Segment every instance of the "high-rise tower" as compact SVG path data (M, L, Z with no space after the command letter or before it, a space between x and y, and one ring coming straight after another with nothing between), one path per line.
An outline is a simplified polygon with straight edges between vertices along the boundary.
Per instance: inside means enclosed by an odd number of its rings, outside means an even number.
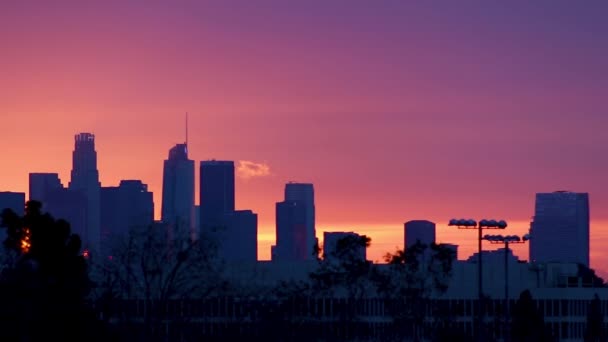
M299 183L291 182L286 184L285 189L285 201L296 201L301 202L305 209L306 245L306 259L310 259L313 258L313 251L318 243L316 236L315 219L315 212L314 191L313 184L307 183Z
M428 246L433 243L435 243L436 233L436 226L433 222L426 220L414 220L404 223L404 249L406 249L419 242Z
M314 259L317 242L315 226L315 216L314 193L313 185L309 183L295 183L291 182L286 184L285 189L285 201L276 203L276 245L272 247L272 256L273 260L296 260L301 261Z
M75 136L75 148L73 152L73 165L71 173L71 180L69 184L69 190L76 192L80 192L86 200L86 225L83 232L80 232L84 248L99 251L100 245L100 191L99 174L97 168L97 155L95 149L95 136L90 133L80 133Z
M530 232L531 236L530 243L530 261L537 262L572 262L579 263L589 266L589 198L587 193L577 193L562 191L550 193L536 193L535 213Z
M235 211L235 170L233 161L222 161L210 160L200 162L200 212L201 232L208 232L210 228L216 227L222 225L222 220L225 214Z
M175 229L189 229L192 238L195 238L194 221L194 161L188 159L188 153L187 144L178 144L170 149L168 159L164 161L163 176L163 186L161 216L161 220Z

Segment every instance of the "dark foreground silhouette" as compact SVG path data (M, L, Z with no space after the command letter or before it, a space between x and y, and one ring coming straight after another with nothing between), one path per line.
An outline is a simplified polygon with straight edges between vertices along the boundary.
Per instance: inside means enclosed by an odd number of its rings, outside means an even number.
M7 209L2 214L1 226L6 232L5 247L0 275L0 341L68 341L85 340L89 341L102 340L106 338L97 324L94 313L85 299L91 287L87 269L87 263L81 252L81 241L78 235L72 234L68 223L63 220L56 220L48 214L41 214L41 202L31 201L26 204L25 216L20 216Z

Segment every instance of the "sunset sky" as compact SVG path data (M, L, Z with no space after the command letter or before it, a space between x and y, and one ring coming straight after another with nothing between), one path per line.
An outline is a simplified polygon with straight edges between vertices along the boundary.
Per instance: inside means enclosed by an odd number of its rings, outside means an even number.
M190 113L189 157L197 161L213 158L240 161L246 166L261 168L262 172L241 173L236 185L238 209L251 209L259 214L259 258L268 260L274 237L274 204L281 200L286 181L313 182L315 187L318 237L324 231L347 230L369 235L373 239L368 258L380 261L384 253L403 246L403 221L425 218L437 222L438 240L460 244L460 258L466 258L475 249L475 233L448 228L445 224L451 217L506 219L512 234L526 233L534 209L534 193L567 190L591 194L591 264L606 276L608 272L608 212L608 1L355 1L242 1L103 1L93 2L71 1L3 1L0 5L0 149L2 156L0 191L28 191L28 172L58 172L65 185L69 180L74 133L95 133L101 182L104 186L117 185L121 179L141 179L153 190L157 216L160 211L163 161L174 144L184 142L184 112ZM528 246L514 248L521 259L528 259Z

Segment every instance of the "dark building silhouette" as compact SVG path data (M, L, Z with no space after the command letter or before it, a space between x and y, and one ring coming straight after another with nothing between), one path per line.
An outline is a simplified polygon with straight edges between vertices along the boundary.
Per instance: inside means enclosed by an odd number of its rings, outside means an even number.
M302 261L312 259L313 249L308 250L307 221L307 216L309 208L302 201L283 201L276 204L276 245L272 247L271 253L273 261Z
M407 248L415 244L417 241L428 246L432 243L435 243L436 237L436 226L433 222L425 220L412 220L404 223L404 248Z
M529 244L530 260L534 262L574 262L589 266L589 197L587 193L577 193L565 191L559 191L551 193L536 193L535 213L530 231L532 238Z
M153 194L148 191L147 185L138 180L121 180L119 187L102 187L101 192L101 218L102 240L102 248L105 254L109 252L115 240L125 236L131 228L140 228L150 226L154 221L154 211Z
M200 213L201 233L209 232L211 228L223 225L222 219L226 213L232 213L235 209L235 170L233 161L221 161L211 160L200 162Z
M54 218L67 220L70 224L72 231L80 236L84 236L87 232L88 218L88 202L84 191L68 189L64 187L57 173L30 173L29 178L29 196L30 200L36 200L42 202L42 210L52 215ZM84 247L88 249L89 245Z
M285 189L285 201L296 201L300 202L300 206L304 207L305 214L305 245L304 249L306 250L305 257L306 260L313 259L313 252L318 243L316 236L315 219L315 212L314 191L313 184L307 183L299 183L291 182L286 184Z
M191 237L195 239L194 218L194 161L188 159L188 150L186 144L178 144L170 149L168 159L164 161L163 176L163 188L161 214L161 221L169 225L173 229L187 229L191 232Z
M459 245L455 244L445 243L441 243L440 245L449 250L453 252L454 259L457 260L458 258L458 249Z
M222 226L218 228L217 232L214 236L217 238L218 248L218 255L222 260L235 262L246 261L254 262L257 261L257 229L258 219L257 215L250 210L240 210L224 214Z
M0 213L6 209L9 209L13 211L17 214L21 216L24 214L25 208L25 193L13 192L0 192ZM1 234L3 234L2 238L4 238L5 230L1 229Z
M46 202L45 207L47 212L52 215L55 219L63 219L69 222L72 233L78 234L80 237L87 233L88 221L88 203L87 198L83 191L72 190L64 188L60 188L51 191L45 195ZM88 250L91 248L90 245L83 244L83 248Z
M97 154L95 150L95 136L90 133L80 133L75 136L75 148L73 152L73 165L71 173L71 180L69 184L69 190L76 192L81 192L86 203L86 225L80 235L84 247L90 250L99 251L101 234L100 233L100 189L99 174L97 168ZM65 199L71 195L66 195Z
M47 196L51 193L64 187L57 173L29 173L29 199L39 201L43 203L43 210L46 210L46 206Z
M338 245L340 240L351 239L359 239L363 237L357 233L351 232L324 232L323 245L323 256L325 260L329 260L333 259L336 254ZM356 247L353 251L355 257L356 255L357 260L366 261L366 246L362 245Z

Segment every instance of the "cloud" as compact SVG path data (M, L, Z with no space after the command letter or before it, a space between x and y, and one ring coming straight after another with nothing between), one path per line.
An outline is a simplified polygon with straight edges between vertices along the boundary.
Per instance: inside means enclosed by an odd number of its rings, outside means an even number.
M270 175L270 167L265 163L259 163L243 160L239 160L237 168L237 176L242 179L247 180L256 177L264 177Z

